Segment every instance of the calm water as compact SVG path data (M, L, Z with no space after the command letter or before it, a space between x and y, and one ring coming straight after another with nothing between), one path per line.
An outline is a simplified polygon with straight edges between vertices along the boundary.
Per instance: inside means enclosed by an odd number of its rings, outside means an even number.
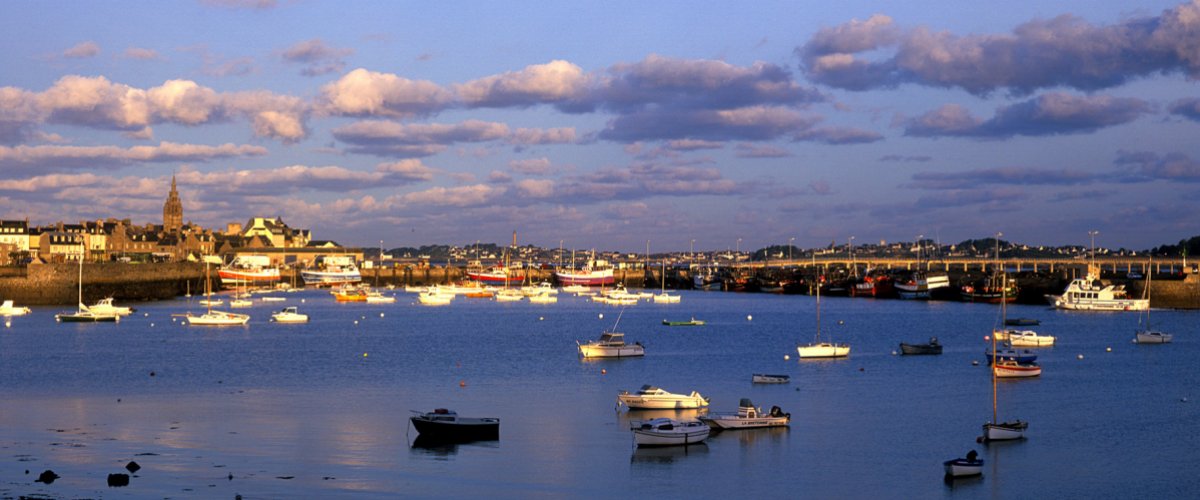
M52 308L36 309L0 331L0 496L208 497L493 496L524 498L651 496L970 498L1073 497L1179 498L1200 492L1200 392L1198 324L1196 312L1154 311L1155 325L1176 335L1173 345L1131 345L1137 314L1062 313L1042 307L1012 306L1008 315L1043 319L1039 332L1058 336L1058 346L1041 349L1042 378L1000 383L1001 417L1030 420L1029 440L985 447L974 442L981 424L991 417L990 377L981 361L985 336L997 321L996 305L829 298L822 300L823 332L854 346L849 360L798 362L793 346L813 339L813 297L684 292L681 305L642 304L624 309L619 329L648 347L645 359L581 362L573 344L611 328L621 309L564 295L556 305L504 304L461 297L448 307L420 307L409 294L393 305L336 304L325 291L287 294L288 302L255 306L247 328L218 329L183 326L169 315L190 309L186 300L146 304L120 324L56 325ZM616 393L648 384L711 397L713 411L733 411L742 396L765 408L777 404L794 416L790 429L732 431L713 436L704 447L635 451L628 424L648 414L614 410ZM409 410L454 409L463 415L501 417L501 441L430 449L410 448ZM940 463L975 448L987 461L984 478L945 484ZM905 357L891 355L900 341L923 342L934 335L946 346L943 356ZM295 304L314 318L306 326L268 323L269 311ZM108 489L104 478L134 459L143 467L127 488ZM790 373L792 384L756 387L749 382L752 372ZM699 328L661 326L661 320L693 317L709 321ZM46 468L63 477L51 485L32 482Z

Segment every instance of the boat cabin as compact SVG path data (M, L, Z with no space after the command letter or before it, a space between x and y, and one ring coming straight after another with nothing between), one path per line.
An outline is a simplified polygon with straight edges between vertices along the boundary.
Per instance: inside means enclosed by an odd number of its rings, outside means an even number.
M624 337L624 333L606 332L600 336L599 342L601 345L612 346L621 346L625 345Z

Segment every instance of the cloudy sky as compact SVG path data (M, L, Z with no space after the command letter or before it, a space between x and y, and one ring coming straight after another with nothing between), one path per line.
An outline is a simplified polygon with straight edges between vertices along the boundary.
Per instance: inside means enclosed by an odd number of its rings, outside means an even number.
M178 178L186 219L212 227L269 215L348 245L506 242L517 229L522 244L636 251L703 249L754 249L795 239L798 246L911 240L920 235L950 243L1004 232L1006 239L1037 245L1086 244L1093 229L1104 246L1141 249L1200 234L1200 2L1012 1L982 7L962 1L861 2L323 2L312 0L204 0L164 2L0 2L0 204L0 217L43 223L112 217L158 223L172 174Z

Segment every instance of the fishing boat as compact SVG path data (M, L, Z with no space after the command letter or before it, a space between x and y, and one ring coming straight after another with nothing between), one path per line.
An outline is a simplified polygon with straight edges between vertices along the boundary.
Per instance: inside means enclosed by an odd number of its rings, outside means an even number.
M631 357L644 356L644 347L639 341L629 345L625 342L623 333L613 332L603 332L599 339L581 343L576 340L578 353L584 358Z
M485 270L468 270L467 275L470 280L486 284L494 284L517 283L524 281L525 277L522 271L514 271L507 266L495 266Z
M116 322L120 319L119 315L112 313L101 313L92 311L83 303L82 294L82 269L83 257L86 253L83 249L83 243L81 239L81 252L79 256L78 277L78 308L76 312L72 313L60 313L55 316L56 321L63 322Z
M279 323L306 323L309 319L308 315L299 313L297 307L293 306L290 306L272 314L272 321Z
M268 255L238 255L230 262L222 266L217 272L223 286L231 287L242 285L268 284L280 281L281 274L278 268L272 267Z
M331 293L337 302L366 302L368 298L366 291L360 288L351 286L343 286L342 288L331 291Z
M665 319L662 322L663 325L670 326L701 326L705 325L705 321L695 319L693 316L690 320L682 321L672 321Z
M790 382L790 376L783 374L757 374L752 374L752 383L759 384L781 384Z
M1014 347L1046 347L1054 345L1056 337L1048 335L1041 335L1031 330L1006 330L1007 340L1010 345Z
M894 282L890 276L876 272L868 272L861 280L854 282L852 287L849 288L850 297L886 297L891 296L895 293Z
M694 409L708 406L710 400L701 396L697 391L692 391L690 395L674 394L652 385L643 385L635 394L622 390L618 395L618 405L623 404L632 409Z
M928 343L922 344L899 343L900 353L903 355L938 355L942 354L943 347L938 341L936 337L931 337Z
M829 358L838 358L847 357L850 352L850 346L844 343L822 342L820 335L821 331L820 324L820 287L817 287L816 298L816 330L814 342L806 345L801 345L797 346L797 350L799 358L804 359Z
M1024 363L1013 360L1002 359L992 364L992 369L996 377L1001 378L1023 378L1039 376L1042 372L1042 368L1034 362L1028 362Z
M1144 323L1139 316L1139 328L1135 333L1134 342L1140 344L1163 344L1172 342L1172 335L1152 328L1150 322L1150 309L1148 306L1145 311ZM1150 263L1148 262L1146 276L1146 287L1143 295L1147 302L1149 302L1151 283Z
M208 306L206 313L201 315L193 315L190 311L184 315L187 324L195 326L239 326L247 324L250 318L250 315L221 311L216 311L212 310L211 287L211 281L209 278L209 266L214 260L220 264L220 258L213 256L205 256L205 293Z
M613 268L607 261L595 259L594 250L585 265L577 269L558 270L554 273L559 284L566 286L572 285L599 286L610 285L615 283Z
M305 284L319 286L329 286L348 283L357 283L361 281L361 274L352 256L344 255L328 255L319 258L315 268L302 270L301 276Z
M414 415L410 416L410 421L423 439L443 442L495 441L499 439L499 429L500 419L492 417L461 417L454 411L439 407L431 412L422 412L411 410Z
M893 285L899 297L903 299L929 299L935 291L951 286L947 274L933 272L919 271L914 271L895 281Z
M712 428L698 420L677 420L669 418L656 418L651 420L633 423L631 427L636 445L640 447L659 446L685 446L701 443L708 438Z
M977 458L977 452L973 450L967 453L966 458L958 458L943 462L945 475L948 478L958 478L963 477L978 476L982 474L984 464L984 460Z
M27 314L31 312L30 307L20 306L15 306L13 300L5 300L0 306L0 316L18 316Z
M715 429L743 429L788 426L790 422L790 413L784 413L779 406L773 406L769 413L763 413L761 408L755 407L749 398L741 398L737 412L711 412L698 418L702 421Z

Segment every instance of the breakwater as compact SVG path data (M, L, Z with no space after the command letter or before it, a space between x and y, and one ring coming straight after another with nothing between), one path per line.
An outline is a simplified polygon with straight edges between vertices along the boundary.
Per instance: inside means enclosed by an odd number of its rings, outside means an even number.
M106 297L113 297L120 301L141 301L166 299L184 294L189 288L193 294L203 291L204 275L204 264L186 262L137 264L110 262L84 263L82 271L83 301L87 304ZM19 305L74 305L79 299L80 267L73 263L52 263L0 268L0 299L13 300Z

